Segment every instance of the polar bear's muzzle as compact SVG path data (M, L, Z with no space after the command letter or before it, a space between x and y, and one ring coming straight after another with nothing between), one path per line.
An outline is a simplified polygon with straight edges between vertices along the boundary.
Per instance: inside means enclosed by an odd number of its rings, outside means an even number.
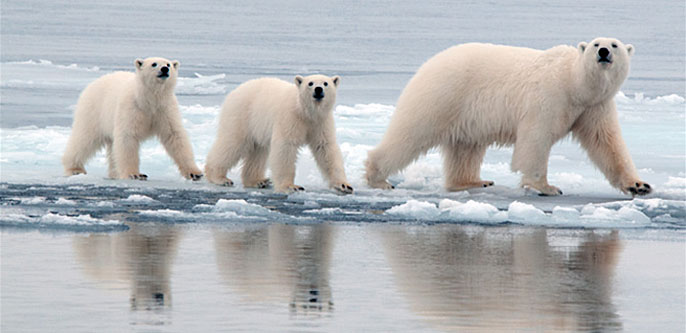
M159 73L157 77L160 78L165 79L169 77L169 68L165 66L160 69L160 75Z
M314 90L313 98L318 101L319 101L325 97L325 95L322 87L316 87Z
M597 58L599 63L603 63L610 64L612 63L612 55L608 48L603 47L598 50Z

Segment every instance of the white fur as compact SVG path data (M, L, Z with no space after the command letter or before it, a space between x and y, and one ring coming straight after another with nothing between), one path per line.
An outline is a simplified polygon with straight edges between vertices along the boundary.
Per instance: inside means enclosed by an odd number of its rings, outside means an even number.
M176 83L179 62L160 58L148 58L144 60L138 59L134 62L136 73L126 72L117 72L106 75L93 82L85 88L80 97L75 111L72 132L63 157L63 165L67 175L86 173L84 165L102 146L106 146L109 168L109 178L127 178L144 179L148 177L139 173L139 146L142 141L154 135L158 137L168 153L176 163L182 175L187 178L199 179L202 173L195 163L191 145L182 123L174 90ZM163 67L169 68L169 78L159 78Z
M407 85L399 99L389 127L380 144L368 154L366 178L371 187L391 188L385 178L401 170L433 146L441 146L445 161L446 187L451 190L490 186L492 182L479 180L480 167L486 148L492 144L515 146L511 169L523 173L521 185L539 190L542 194L556 195L562 192L547 182L547 163L551 146L571 131L589 153L590 157L614 186L625 192L647 194L651 188L640 180L622 139L613 98L628 74L633 47L611 38L597 38L589 44L580 43L578 47L558 46L544 51L525 48L473 43L455 46L436 55L425 63ZM611 51L613 63L609 64L598 62L598 51L604 47Z
M275 191L286 192L303 189L294 183L296 161L299 148L303 145L308 144L320 169L332 187L344 192L352 192L352 188L347 184L341 152L336 142L334 120L332 111L340 78L320 75L304 77L295 76L295 84L272 78L263 78L249 81L239 86L226 97L220 114L217 138L207 157L205 169L209 182L229 186L234 183L226 177L226 172L243 158L242 179L244 187L265 187L268 181L265 177L265 169L268 162L271 170ZM313 96L316 87L322 87L325 97L320 101L316 101Z

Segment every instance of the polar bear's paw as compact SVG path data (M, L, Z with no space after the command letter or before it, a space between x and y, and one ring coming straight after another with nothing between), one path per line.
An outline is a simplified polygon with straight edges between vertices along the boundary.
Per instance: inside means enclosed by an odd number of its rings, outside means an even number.
M129 178L134 180L138 180L145 181L147 180L148 176L144 174L132 174L128 176L130 177Z
M352 194L353 192L354 191L352 186L347 183L343 182L333 187L338 191L344 194Z
M303 191L305 190L305 188L301 186L293 184L288 184L290 185L277 186L274 191L280 193L285 193L285 194Z
M636 182L632 182L627 186L628 185L623 186L622 190L626 193L630 193L633 196L639 196L646 195L652 192L652 189L650 185L644 182L640 181L634 181Z
M287 187L287 188L289 192L296 192L303 191L306 189L303 187L298 185L292 184Z
M271 179L267 178L265 178L260 180L254 181L244 180L244 187L249 188L267 189L272 187L272 183Z
M267 178L257 182L256 185L257 188L264 189L272 187L272 183L271 179Z
M203 174L201 173L198 174L192 173L189 174L189 179L196 181L200 180L203 176Z
M66 170L65 174L69 176L81 174L87 174L86 170L84 168L80 167L77 167Z
M539 196L555 196L562 195L563 193L558 187L551 185L547 184L538 186L530 184L523 184L522 187L527 190L533 190L537 192Z
M395 188L392 184L385 180L382 181L368 182L370 187L373 188L381 189L386 190L390 190Z
M477 181L475 182L470 182L456 185L452 185L447 188L448 191L453 192L462 191L473 188L483 188L490 187L494 185L494 181Z

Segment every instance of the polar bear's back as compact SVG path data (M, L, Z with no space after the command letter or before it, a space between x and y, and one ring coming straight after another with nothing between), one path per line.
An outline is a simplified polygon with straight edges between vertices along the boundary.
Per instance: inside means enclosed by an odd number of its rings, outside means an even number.
M399 120L395 122L399 132L410 130L432 133L469 133L474 140L507 143L513 141L517 123L529 104L538 102L539 96L551 95L550 91L559 91L559 79L553 79L569 68L570 59L576 56L575 48L566 46L556 47L545 51L528 48L476 43L470 43L452 47L436 55L423 64L405 88L397 103L397 108L393 117ZM442 140L440 137L430 141Z
M220 128L232 129L246 135L250 134L263 145L270 141L273 124L284 114L291 113L293 108L297 107L298 91L294 84L275 78L261 78L245 82L228 94L222 106L219 123Z
M111 133L117 106L122 102L122 98L130 91L135 84L135 74L131 72L125 72L114 72L103 76L94 81L87 86L80 95L74 117L80 121L87 124L98 124L102 127L101 130L106 133Z

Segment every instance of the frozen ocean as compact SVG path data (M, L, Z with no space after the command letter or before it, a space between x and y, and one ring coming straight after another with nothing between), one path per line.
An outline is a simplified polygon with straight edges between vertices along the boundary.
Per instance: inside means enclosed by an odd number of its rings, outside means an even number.
M625 1L613 4L594 1L382 1L378 2L230 1L178 2L3 0L1 9L0 114L0 331L5 332L74 332L341 331L578 331L683 332L686 328L686 7L683 1ZM434 149L390 180L397 188L391 192L368 188L363 179L365 153L381 140L402 89L423 61L446 48L463 42L488 42L544 49L561 44L574 45L600 36L615 37L635 47L630 75L615 98L624 138L640 176L656 190L646 197L633 198L613 189L576 142L568 137L553 147L549 163L549 181L565 192L560 197L541 197L517 187L521 176L510 171L511 147L489 148L482 166L482 178L496 181L495 187L459 192L444 191L440 152ZM308 150L300 151L295 182L308 191L289 195L242 188L239 165L228 173L237 186L226 188L183 179L157 139L148 140L141 148L141 171L150 177L146 182L107 179L106 157L102 151L85 166L89 174L64 178L60 159L70 132L72 115L80 91L92 80L115 70L133 71L133 59L153 55L181 61L177 92L185 127L191 139L197 164L202 167L217 130L217 117L225 95L245 80L272 75L290 82L295 75L321 74L342 76L334 113L337 135L354 195L341 196L326 186Z

